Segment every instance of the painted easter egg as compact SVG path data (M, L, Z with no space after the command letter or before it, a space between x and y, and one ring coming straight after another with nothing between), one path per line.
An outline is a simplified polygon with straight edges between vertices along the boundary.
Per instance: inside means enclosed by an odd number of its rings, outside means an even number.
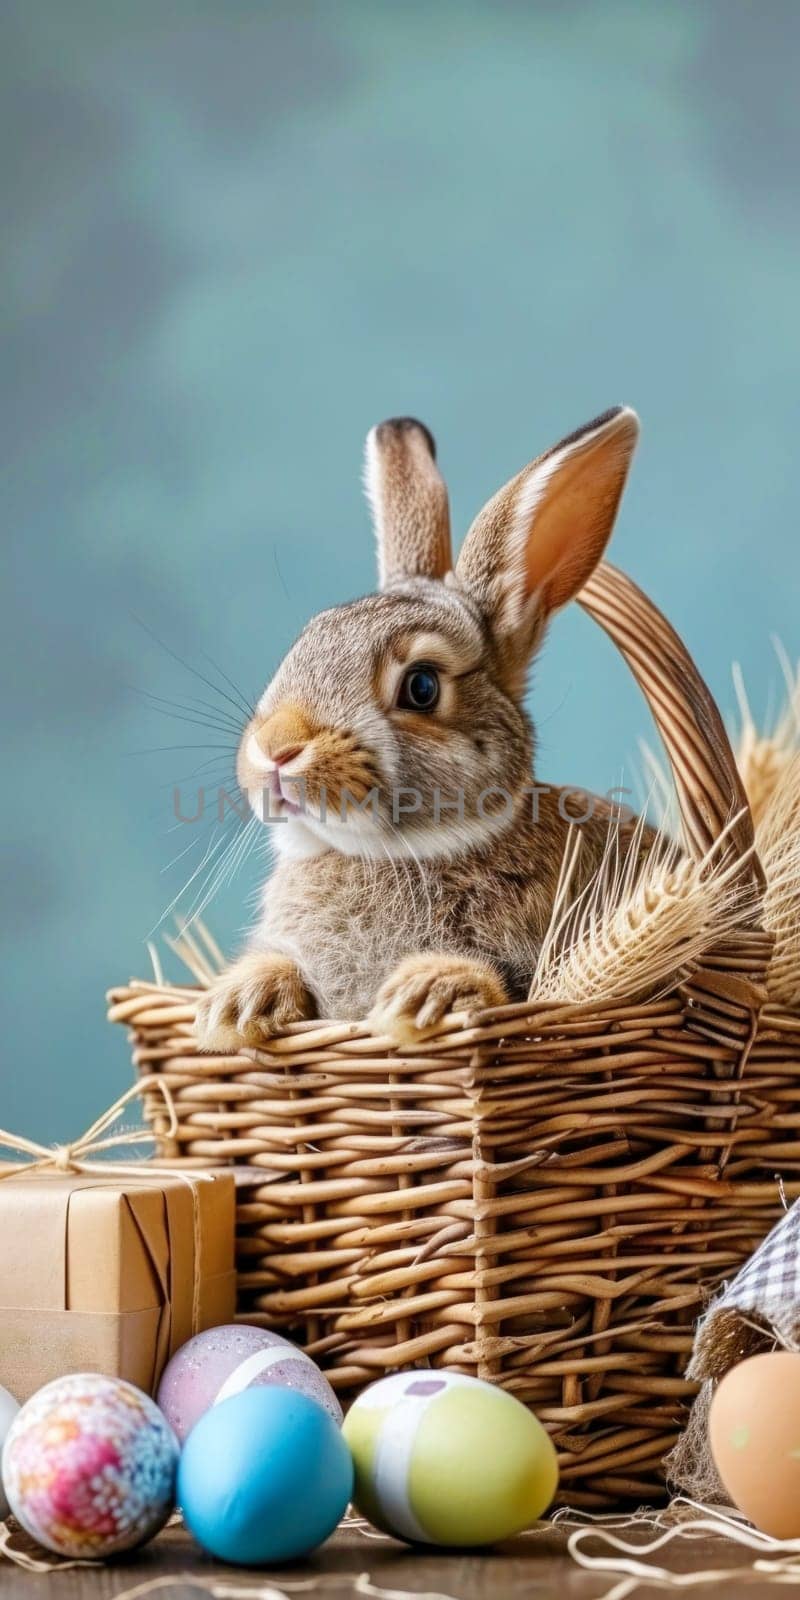
M0 1385L0 1451L12 1423L20 1409L19 1404L9 1392ZM9 1505L0 1482L0 1520L4 1520L9 1515Z
M246 1389L206 1411L188 1436L182 1451L178 1473L178 1499L187 1527L202 1546L220 1559L236 1564L259 1565L293 1559L304 1555L324 1541L336 1527L350 1500L353 1482L353 1463L339 1427L319 1403L291 1389L271 1385Z
M72 1557L103 1557L138 1546L154 1535L167 1519L173 1504L178 1445L170 1427L152 1400L126 1381L92 1373L68 1376L49 1383L26 1402L12 1423L3 1448L2 1473L10 1508L28 1533L49 1551Z
M202 1332L191 1339L173 1356L164 1371L157 1394L157 1402L181 1443L201 1416L212 1406L250 1387L274 1384L287 1387L316 1400L339 1425L342 1420L342 1410L328 1381L306 1353L279 1335L252 1325L232 1324Z
M720 1477L734 1505L763 1532L779 1539L800 1539L800 1354L780 1350L751 1357L734 1366L719 1383L709 1410L709 1443Z
M391 1375L372 1385L356 1400L345 1419L343 1432L353 1455L356 1476L355 1501L362 1514L380 1528L410 1542L460 1546L490 1544L530 1527L548 1507L557 1487L558 1473L555 1449L539 1421L513 1396L483 1381L449 1372L420 1371Z

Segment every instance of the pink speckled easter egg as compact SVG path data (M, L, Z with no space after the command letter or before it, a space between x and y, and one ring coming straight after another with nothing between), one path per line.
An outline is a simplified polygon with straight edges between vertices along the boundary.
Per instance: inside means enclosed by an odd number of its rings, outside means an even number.
M20 1410L7 1434L2 1457L3 1482L11 1510L29 1534L48 1550L71 1557L106 1557L144 1543L161 1528L172 1511L178 1444L163 1415L149 1397L125 1381L91 1373L58 1378L34 1394Z
M186 1343L173 1357L165 1368L157 1394L157 1402L182 1444L194 1425L210 1407L248 1387L274 1384L293 1389L318 1402L339 1425L342 1420L342 1410L329 1383L317 1366L303 1351L279 1335L252 1325L232 1324L201 1332Z

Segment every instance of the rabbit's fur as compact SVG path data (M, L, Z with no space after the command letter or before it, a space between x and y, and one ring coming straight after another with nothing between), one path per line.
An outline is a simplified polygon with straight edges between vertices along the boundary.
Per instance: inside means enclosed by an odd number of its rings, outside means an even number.
M254 1045L293 1021L312 1016L371 1017L373 1027L403 1043L436 1024L447 1011L492 1005L525 995L553 902L571 812L582 818L586 803L558 789L533 790L534 733L522 703L529 663L551 614L578 593L600 560L610 535L638 433L635 413L619 407L587 425L532 463L495 495L473 523L453 570L447 496L428 431L412 419L391 420L372 430L367 442L366 485L378 543L380 592L313 617L282 663L242 736L238 777L256 813L271 822L278 860L264 891L262 916L246 954L219 978L198 1004L197 1033L208 1049ZM598 863L607 839L610 808L598 801L582 827L584 876ZM407 701L411 690L431 692L431 676L439 696L430 710Z

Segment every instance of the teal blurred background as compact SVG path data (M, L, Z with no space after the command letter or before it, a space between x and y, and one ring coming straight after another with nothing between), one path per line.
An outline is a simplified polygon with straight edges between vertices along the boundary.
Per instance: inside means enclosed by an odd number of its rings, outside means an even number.
M498 484L571 427L618 400L640 410L644 435L612 553L668 611L726 709L731 706L730 660L740 658L757 709L780 680L769 636L798 651L798 246L800 8L791 0L471 0L289 0L4 0L2 16L2 415L5 707L2 1123L50 1139L72 1135L130 1081L126 1040L104 1022L104 989L150 968L144 941L201 857L210 835L174 821L171 790L178 780L191 814L202 762L228 763L227 732L166 718L144 695L227 704L156 640L233 695L221 672L252 698L310 612L372 586L372 543L359 485L362 436L384 414L417 413L435 430L459 534ZM606 788L632 773L648 715L610 647L576 609L556 622L530 698L541 732L540 777ZM254 860L206 913L214 932L232 947L260 869Z

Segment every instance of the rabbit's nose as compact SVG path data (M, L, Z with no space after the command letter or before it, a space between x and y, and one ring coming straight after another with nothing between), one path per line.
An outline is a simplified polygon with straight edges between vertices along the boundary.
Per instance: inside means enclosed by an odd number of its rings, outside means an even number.
M304 744L295 744L271 752L271 758L277 767L279 767L300 754L305 747Z
M281 766L300 754L316 732L311 719L303 707L295 704L285 704L268 716L256 734L258 745L271 762L277 766Z

